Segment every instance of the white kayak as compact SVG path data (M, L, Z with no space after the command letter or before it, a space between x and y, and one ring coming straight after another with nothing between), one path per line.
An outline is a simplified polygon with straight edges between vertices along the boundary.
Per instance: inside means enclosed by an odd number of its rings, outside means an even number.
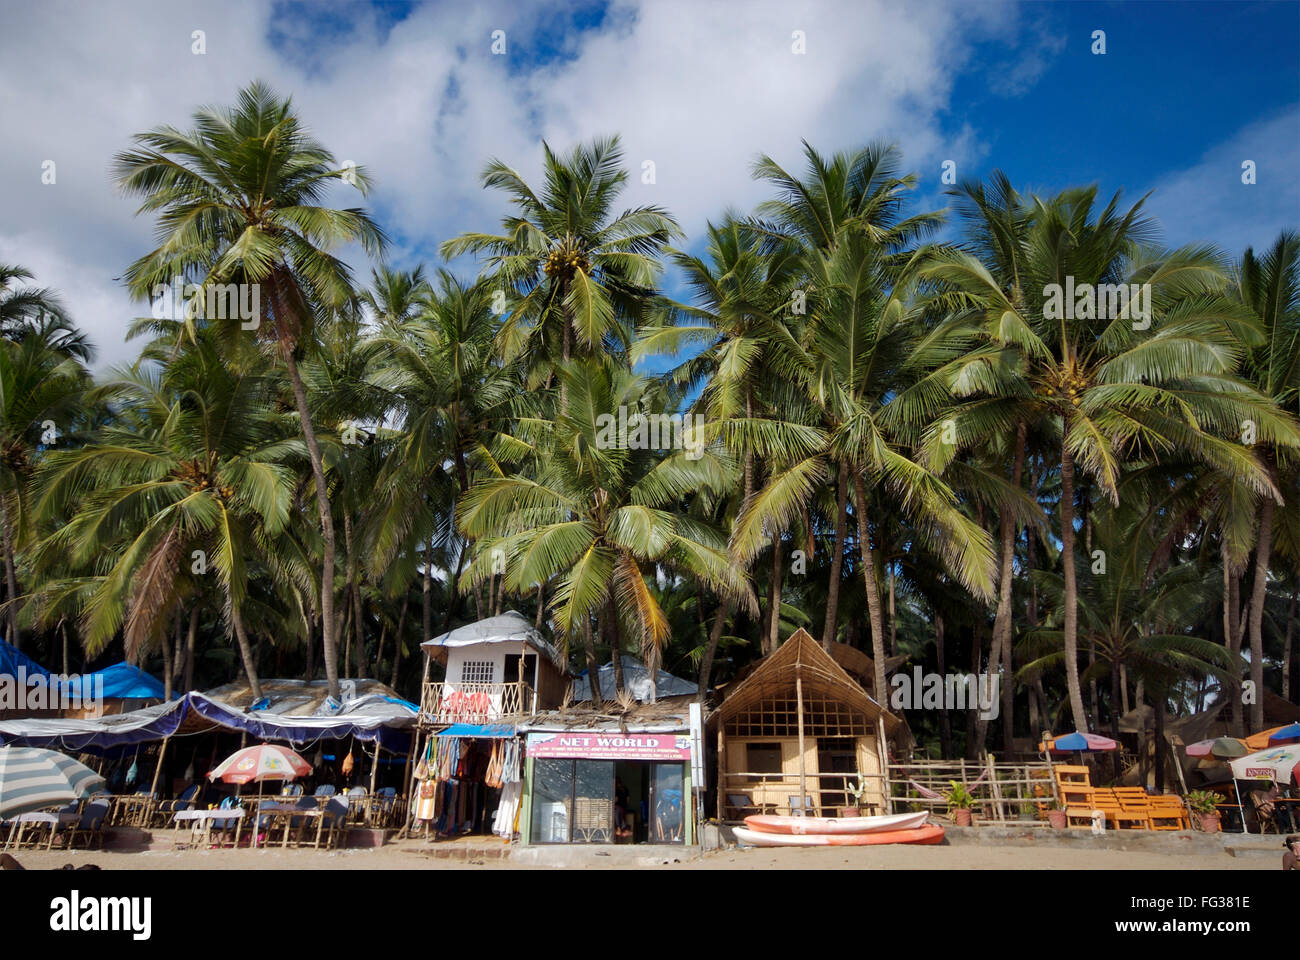
M818 835L801 835L766 833L741 827L733 828L734 835L737 840L750 846L763 847L861 846L891 844L924 844L929 845L941 843L944 837L944 828L936 823L908 829L892 830L862 834Z
M771 834L798 835L850 835L909 829L923 825L928 817L928 811L903 814L837 818L764 815L752 815L745 818L745 826L754 831Z

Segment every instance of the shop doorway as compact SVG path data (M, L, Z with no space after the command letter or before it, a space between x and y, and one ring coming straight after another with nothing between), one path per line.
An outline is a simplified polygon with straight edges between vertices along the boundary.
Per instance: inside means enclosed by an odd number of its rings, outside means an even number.
M533 763L532 842L546 843L685 843L685 827L684 764L675 762L615 761L539 758Z
M820 774L818 782L821 796L818 806L824 811L832 811L828 815L834 815L834 808L853 805L845 788L850 781L855 779L858 772L857 745L854 738L818 738L818 769Z

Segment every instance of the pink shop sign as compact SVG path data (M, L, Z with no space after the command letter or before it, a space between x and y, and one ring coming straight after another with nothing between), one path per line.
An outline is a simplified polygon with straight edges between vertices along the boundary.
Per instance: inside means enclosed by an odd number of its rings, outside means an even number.
M595 732L568 732L564 733L529 733L527 744L527 755L536 758L570 758L620 760L672 761L690 761L690 739L688 734L626 734Z

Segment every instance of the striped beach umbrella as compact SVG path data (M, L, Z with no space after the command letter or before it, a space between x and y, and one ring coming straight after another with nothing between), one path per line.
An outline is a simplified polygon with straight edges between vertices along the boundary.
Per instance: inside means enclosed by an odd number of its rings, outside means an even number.
M24 747L0 746L0 818L9 818L40 809L70 803L105 789L105 781L98 773L70 757L52 750Z

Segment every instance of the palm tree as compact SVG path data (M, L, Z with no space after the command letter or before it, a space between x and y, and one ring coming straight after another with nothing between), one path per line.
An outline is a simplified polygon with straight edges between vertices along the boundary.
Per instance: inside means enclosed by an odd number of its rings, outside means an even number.
M22 603L16 572L16 553L29 527L29 486L38 462L38 451L55 446L59 436L67 436L85 412L84 395L89 383L89 375L78 358L51 348L45 338L31 330L17 342L0 339L0 532L2 536L9 642L16 647L22 646L17 622Z
M1300 414L1300 235L1286 230L1261 258L1248 248L1236 272L1234 288L1262 335L1247 357L1244 378L1282 409ZM1251 709L1252 727L1263 728L1263 621L1276 506L1274 497L1266 494L1260 497L1255 567L1249 614L1251 676L1256 692ZM1280 489L1295 491L1300 484L1296 452L1265 441L1259 452L1265 466ZM1292 497L1290 508L1293 513L1297 508ZM1284 508L1289 505L1278 497L1278 501Z
M182 601L183 563L200 576L211 563L223 591L225 620L233 632L254 698L262 696L243 614L249 591L248 564L287 526L295 473L285 464L296 444L287 438L287 423L270 412L276 384L269 378L236 374L221 360L210 333L203 333L192 348L158 373L137 367L120 371L94 389L90 397L113 403L118 417L85 447L50 454L38 475L36 512L43 517L73 510L72 521L49 537L44 549L64 552L75 567L94 570L95 582L80 611L86 652L96 654L122 629L128 658L133 660L159 642L170 618Z
M456 535L454 517L455 499L468 493L477 475L501 476L510 464L533 454L533 448L513 435L512 419L522 401L517 364L502 364L497 360L494 340L499 324L491 308L493 292L487 283L464 284L448 271L439 271L420 308L404 319L385 322L367 346L372 359L368 381L387 398L385 407L394 424L394 453L376 489L387 493L374 558L378 571L386 567L402 544L414 548L410 536L423 543L423 635L433 637L432 619L434 550L440 545L461 565L466 554ZM460 569L449 579L446 629L450 629L453 592ZM422 510L412 511L411 503L422 503Z
M877 696L886 689L884 616L865 480L870 477L876 494L894 499L917 525L918 535L933 544L959 582L980 595L992 590L992 554L988 536L959 507L955 495L939 477L908 457L895 441L888 404L921 372L945 358L943 344L921 336L924 326L910 299L915 242L939 221L936 213L900 219L901 204L915 177L898 175L900 158L896 148L875 146L825 159L805 143L808 171L801 181L764 156L757 162L754 175L778 186L779 196L758 209L772 224L760 220L758 226L774 238L791 238L803 243L809 288L808 318L802 346L807 359L800 381L819 415L816 426L786 433L781 466L742 517L734 538L738 555L751 556L764 523L782 530L807 504L833 464L852 488L871 632ZM836 519L836 549L842 549L847 518L841 510Z
M691 347L699 350L666 375L679 390L700 392L691 409L708 419L711 429L719 431L743 467L740 494L722 509L732 523L753 497L757 475L754 444L746 435L749 423L770 415L778 393L772 385L792 376L803 353L783 314L801 270L798 245L789 241L770 242L732 215L718 225L709 224L705 260L678 249L669 253L694 296L691 304L662 300L661 315L643 331L630 356L634 365L655 353L675 358ZM725 600L720 605L701 659L700 684L702 693L707 690L713 660L731 607ZM780 536L773 537L773 577L769 610L779 609ZM768 620L763 641L764 650L771 647L780 623Z
M320 606L325 664L330 696L339 697L334 605L335 535L322 454L298 365L298 353L311 343L313 318L319 308L328 313L353 297L351 272L330 250L357 241L372 256L382 252L385 235L361 208L336 209L322 204L329 187L342 178L364 192L370 183L361 167L342 167L308 132L289 100L280 98L258 81L238 93L236 106L198 109L190 133L166 125L135 136L136 149L119 154L114 165L121 190L145 198L139 212L157 213L160 244L129 267L125 276L132 294L142 300L177 276L202 286L243 282L259 292L258 335L271 343L288 374L311 464L324 547ZM240 346L239 332L228 329L232 350Z
M570 400L566 410L550 421L538 419L524 428L545 455L538 458L535 476L519 474L483 479L461 500L460 529L476 541L476 556L463 576L470 584L486 580L503 558L506 565L504 588L513 594L527 593L553 577L559 581L549 603L554 628L564 640L582 639L590 677L597 678L599 669L592 637L593 620L609 631L625 628L638 643L651 674L656 672L668 634L668 620L644 578L651 572L694 577L711 589L754 609L753 593L733 565L722 534L685 516L679 505L701 487L720 486L725 479L724 466L710 450L675 449L661 457L632 439L613 436L609 419L620 407L648 413L645 380L625 370L608 371L595 362L572 362L557 369ZM616 657L621 641L612 642Z
M1291 420L1234 375L1250 327L1222 291L1223 275L1218 259L1203 247L1156 253L1143 246L1150 226L1140 217L1142 202L1121 213L1117 193L1101 211L1095 209L1096 187L1068 190L1050 200L1034 199L1012 297L984 264L965 250L935 250L923 273L950 286L975 302L982 343L967 376L969 396L1007 391L1021 402L1018 414L1060 436L1060 522L1063 576L1063 638L1070 703L1076 729L1088 729L1077 663L1078 616L1075 553L1076 470L1080 470L1101 494L1116 501L1123 462L1185 454L1261 494L1278 495L1255 453L1236 442L1241 422L1250 419L1269 442L1292 444L1300 436ZM1101 284L1147 284L1149 317L1127 310L1056 309L1064 286L1094 291ZM1014 422L1003 408L970 405L951 417L956 442L940 446L948 457Z
M1119 740L1122 677L1133 677L1155 694L1158 719L1163 727L1164 700L1174 683L1189 676L1216 676L1227 682L1235 675L1234 657L1219 644L1194 635L1186 625L1199 622L1213 605L1204 588L1203 572L1194 561L1162 567L1157 527L1150 516L1132 504L1145 502L1145 496L1126 489L1123 508L1094 515L1093 544L1103 549L1108 559L1104 574L1085 576L1077 599L1082 635L1096 650L1096 662L1085 672L1084 679L1109 679L1109 709L1111 736ZM1033 673L1068 662L1063 647L1064 633L1057 625L1032 630L1025 638L1025 646L1039 656L1022 667L1022 673ZM1064 578L1052 571L1034 571L1035 581L1063 612ZM1157 731L1157 754L1162 750L1163 729ZM1117 754L1114 772L1117 780L1121 773Z
M618 136L578 145L567 156L559 156L543 143L545 189L538 193L504 162L493 159L482 172L483 187L505 191L514 210L502 220L502 234L466 233L441 245L443 255L451 259L465 253L484 254L492 291L500 292L497 312L510 311L499 332L505 358L524 357L531 387L555 379L556 367L576 356L595 357L629 348L635 325L644 315L659 273L658 254L663 245L681 234L673 217L655 205L632 208L614 216L614 205L628 178Z

